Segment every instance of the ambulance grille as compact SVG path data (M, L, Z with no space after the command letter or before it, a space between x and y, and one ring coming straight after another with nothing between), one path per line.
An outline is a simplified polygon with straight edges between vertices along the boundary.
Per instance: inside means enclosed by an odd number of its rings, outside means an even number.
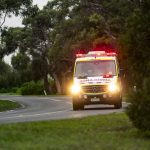
M107 90L107 85L90 85L86 86L82 86L82 91L85 93L100 93L108 91Z

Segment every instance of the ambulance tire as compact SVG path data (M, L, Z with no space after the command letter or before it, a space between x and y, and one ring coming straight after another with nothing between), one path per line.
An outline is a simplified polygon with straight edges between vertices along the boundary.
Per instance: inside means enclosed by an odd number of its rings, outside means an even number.
M121 99L118 103L114 104L114 108L117 109L123 108L122 107L122 101Z
M84 106L83 102L79 99L75 98L73 98L73 110L75 111L80 110L84 110Z

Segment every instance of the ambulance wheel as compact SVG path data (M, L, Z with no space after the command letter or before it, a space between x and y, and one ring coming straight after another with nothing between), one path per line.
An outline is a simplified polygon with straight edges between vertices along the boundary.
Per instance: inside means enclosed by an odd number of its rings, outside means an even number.
M117 109L123 108L122 107L122 101L117 102L119 103L114 104L114 108Z
M84 105L82 101L78 98L73 98L73 110L75 111L80 110L84 110Z

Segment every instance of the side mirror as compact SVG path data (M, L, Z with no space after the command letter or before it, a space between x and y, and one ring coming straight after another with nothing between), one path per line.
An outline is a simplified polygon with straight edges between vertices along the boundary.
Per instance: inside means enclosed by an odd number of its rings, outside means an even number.
M125 77L125 74L124 69L119 69L119 77Z

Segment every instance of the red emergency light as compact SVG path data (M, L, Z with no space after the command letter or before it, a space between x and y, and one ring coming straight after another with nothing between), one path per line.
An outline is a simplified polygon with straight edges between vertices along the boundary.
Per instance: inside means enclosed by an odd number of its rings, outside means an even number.
M116 56L118 55L114 52L100 51L91 51L86 55L96 56L94 57L103 56Z
M77 58L84 57L92 57L90 56L94 57L107 56L116 56L118 55L114 52L100 51L90 51L86 54L81 53L77 53L76 56Z
M114 52L107 52L106 55L109 56L116 56L118 55Z
M86 53L87 55L87 50L83 49L78 49L80 50L77 50L75 55L76 55L77 58L84 57L85 57Z
M75 57L79 58L84 56L86 54L79 54L81 53L75 55L77 56Z
M103 78L112 78L112 75L110 74L107 74L103 75Z

